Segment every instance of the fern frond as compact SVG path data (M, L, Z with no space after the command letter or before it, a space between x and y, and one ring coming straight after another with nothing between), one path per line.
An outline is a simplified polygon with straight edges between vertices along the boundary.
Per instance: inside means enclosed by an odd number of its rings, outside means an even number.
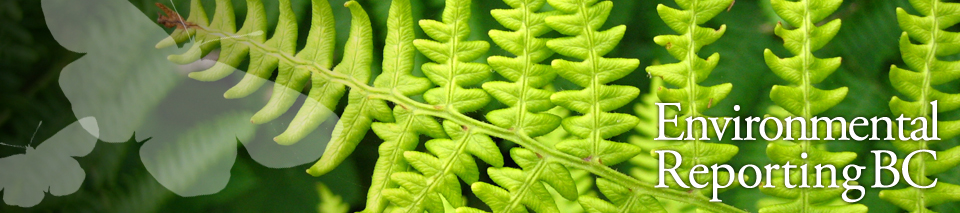
M485 134L479 132L472 128L448 120L443 122L443 128L451 139L440 138L431 140L426 143L427 150L436 155L413 151L403 152L404 159L420 173L410 172L394 172L389 179L402 187L383 190L381 194L399 207L399 211L408 212L444 212L444 200L454 208L464 206L458 177L469 184L479 181L479 171L473 157L475 156L492 165L503 166L503 159L495 143ZM447 0L442 16L442 22L433 20L420 20L420 26L428 36L436 40L417 39L413 41L414 46L435 62L428 62L422 66L425 76L440 87L428 89L424 94L424 99L435 106L456 112L468 112L478 110L489 102L489 96L482 89L465 88L479 83L490 76L486 64L469 62L485 54L490 45L483 41L466 41L469 34L470 0Z
M436 40L418 39L413 42L416 48L428 58L435 62L425 63L422 67L424 75L440 87L427 90L423 97L429 103L460 112L469 112L477 110L489 103L490 99L486 92L481 89L471 88L465 88L479 83L490 76L489 67L485 64L469 62L477 59L487 52L489 45L486 41L469 41L465 40L469 34L470 0L447 0L442 16L442 22L431 20L421 20L419 23L424 32L430 37Z
M247 96L261 87L273 73L274 69L278 70L274 90L267 104L251 118L251 122L258 124L269 122L289 110L309 80L313 80L309 97L287 129L274 139L277 143L287 145L295 143L313 131L330 115L326 109L334 109L346 90L345 85L300 67L304 65L318 66L327 70L332 65L335 40L335 32L333 16L329 3L323 0L313 0L313 18L307 45L298 52L296 46L298 25L289 0L280 0L280 18L272 38L265 41L265 13L262 3L257 0L247 0L248 15L240 31L236 31L232 3L228 0L218 0L213 22L208 25L202 22L191 28L197 33L194 44L185 54L170 57L171 61L185 63L194 61L214 48L221 48L221 54L216 65L205 71L191 73L189 77L203 81L215 81L226 77L246 58L250 59L249 71L239 83L224 94L225 98L239 98ZM347 106L336 127L325 154L308 172L314 175L320 175L333 169L349 155L369 129L373 119L388 122L394 121L391 111L383 100L367 98L361 91L350 92ZM350 9L352 17L349 40L346 44L344 58L333 71L366 82L371 78L372 46L372 31L367 13L356 2L350 1L343 5ZM167 45L171 41L186 41L179 35L190 32L184 29L182 34L175 34L157 46ZM416 92L427 85L421 83L403 87L410 92ZM203 9L199 1L193 1L191 9ZM205 18L191 18L186 19L201 21ZM276 57L282 55L295 55L295 57ZM304 64L298 60L308 61L312 64ZM193 15L206 16L199 12Z
M662 103L659 99L656 94L651 92L647 94L641 95L641 103L634 105L634 111L640 120L640 124L633 129L639 134L633 135L629 138L629 142L639 147L644 150L654 150L661 147L680 144L680 142L661 140L654 140L658 135L658 123L659 117L672 117L677 114L675 110L665 110L664 115L660 115L659 108L654 104ZM654 184L657 183L657 172L659 160L650 155L638 155L628 161L635 166L630 172L631 175L638 178L642 181ZM659 78L651 78L650 91L655 91L663 86L663 79Z
M580 198L580 202L588 212L611 213L644 212L667 212L656 199L649 195L636 192L632 189L620 185L601 178L597 180L597 185L602 193L613 202L612 204L598 198L589 196L584 196Z
M390 178L394 173L406 171L410 165L403 159L404 152L413 150L419 142L419 134L425 134L433 138L445 138L446 134L442 131L442 127L431 117L420 115L414 115L412 111L401 106L396 106L393 110L397 123L373 123L372 128L377 135L384 140L379 149L379 157L374 168L371 186L368 191L366 205L364 212L383 212L389 201L381 194L385 189L398 187ZM384 48L383 71L374 82L375 86L381 88L392 88L406 96L421 94L431 87L430 80L420 77L416 77L412 75L415 50L413 46L414 30L410 0L393 0L389 12L386 42Z
M357 145L369 129L373 119L388 122L394 122L391 110L383 100L371 99L362 90L352 90L348 98L348 103L337 124L334 128L333 133L322 158L307 171L312 175L317 176L327 173L335 168L354 151ZM371 73L370 66L372 59L372 35L369 17L356 1L350 1L343 5L349 8L352 16L350 34L345 49L345 55L342 62L332 71L345 74L361 82L369 82ZM337 88L342 88L342 85L337 85Z
M502 56L490 56L487 61L494 70L512 82L492 81L483 84L483 88L497 100L509 106L508 108L491 111L486 117L490 122L500 127L518 129L532 137L544 135L556 129L560 124L560 117L544 112L554 107L550 100L551 92L541 89L552 82L556 75L551 66L538 63L554 54L546 45L548 39L538 38L544 34L553 31L543 22L548 14L544 13L537 13L545 4L544 0L521 1L517 0L504 0L514 9L495 9L490 12L503 26L514 31L491 30L489 34L491 39L503 49L517 56L513 58Z
M217 40L222 50L219 56L218 63L212 67L204 71L190 73L189 77L202 81L215 81L223 78L234 72L234 67L239 66L241 62L246 59L250 49L244 45L239 45L236 40L226 39ZM265 17L265 11L262 2L254 0L247 0L247 14L251 14L246 17L240 30L234 33L238 34L251 36L254 40L262 42L266 37L266 20L259 17ZM233 29L235 26L232 18L225 17L218 20L227 20L229 21L219 21L226 29ZM214 20L217 21L217 15L228 16L233 16L232 8L231 9L218 10ZM274 42L285 39L289 39L290 35L283 36L274 36L269 42ZM295 41L296 32L294 31L292 35ZM266 71L269 74L273 67ZM290 47L282 48L283 50L290 49ZM260 69L260 73L265 72ZM273 63L275 67L276 62ZM232 30L226 31L231 32Z
M546 4L543 0L524 1L512 0L504 0L513 9L496 9L490 12L501 24L512 31L491 30L489 33L494 42L517 57L493 56L488 58L491 67L511 82L494 81L485 83L482 87L499 101L509 106L508 108L495 110L487 114L486 118L497 126L514 129L531 137L541 136L555 130L560 124L560 117L546 112L555 106L550 101L550 92L541 88L550 84L556 74L550 66L538 63L553 55L552 51L546 47L547 39L537 38L552 30L543 22L548 14L536 12ZM488 168L488 173L494 182L507 189L481 182L474 183L471 187L475 194L492 208L493 212L526 212L526 206L537 212L561 212L552 199L543 199L553 197L543 183L551 184L565 199L576 200L577 189L568 171L563 165L550 161L535 153L523 148L514 148L511 152L512 159L518 163L522 169L512 168Z
M265 106L260 110L251 118L251 122L258 124L262 124L274 120L288 110L293 104L305 85L310 75L307 71L296 69L288 62L277 59L272 60L277 60L278 71L275 85L270 98ZM296 18L289 1L280 1L280 15L278 24L273 36L266 44L275 47L284 53L292 54L296 53L296 42L298 33ZM257 78L267 76L274 68L270 65L263 73L268 74L261 76L252 76L248 75L244 78ZM221 51L227 51L227 47L223 47ZM347 61L346 56L344 61Z
M563 107L583 114L579 116L571 116L563 119L562 124L563 128L580 139L568 140L555 145L558 150L581 158L587 161L607 165L613 165L629 159L639 153L640 149L630 144L605 140L630 130L639 122L637 118L629 114L613 113L609 111L622 107L639 95L639 89L631 86L606 84L625 76L634 70L639 66L639 60L622 58L605 58L604 55L610 52L623 37L626 27L619 25L605 31L599 31L613 7L613 3L609 1L583 0L548 0L549 4L562 13L545 18L547 25L568 37L557 38L547 42L547 47L562 55L583 60L578 62L561 59L554 59L551 66L562 77L584 88L580 90L567 90L554 93L551 97L552 102Z
M895 66L891 67L890 79L892 84L905 98L893 97L889 104L893 113L913 118L925 116L928 120L937 113L952 111L960 108L960 94L950 94L937 90L934 86L951 82L960 78L960 61L944 61L937 58L960 53L960 33L946 31L945 29L960 23L960 3L943 2L938 0L910 0L911 5L919 12L921 16L909 14L902 8L897 8L897 15L900 26L904 31L900 39L900 47L904 62L912 71ZM884 190L879 193L881 198L911 212L930 212L929 207L944 203L960 201L960 186L938 180L936 187L925 189L910 187L894 190ZM911 179L921 186L929 185L932 181L929 177L958 166L960 159L955 158L960 152L960 146L943 151L937 151L937 160L925 154L917 155L909 164ZM960 120L940 121L936 125L941 141L953 138L960 134ZM903 141L898 139L892 143L901 151L908 152L931 149L930 145L940 140L924 141ZM937 111L933 111L929 103L937 100ZM896 168L904 167L902 160L898 160ZM919 42L915 45L911 40Z
M249 60L247 72L241 81L235 86L224 93L224 97L230 99L243 98L253 93L268 81L273 72L277 67L279 63L278 58L266 56L266 52L254 50L239 44L234 39L225 39L223 47L221 47L221 57L229 57L232 61L219 63L214 66L222 66L227 65L235 67L241 63L242 59L236 60L237 57L242 57L249 52ZM266 21L261 17L266 17L262 3L256 0L247 0L248 13L243 26L238 34L245 35L257 35L251 38L255 41L264 42L266 35ZM283 36L278 36L274 35L269 41L269 46L278 47L277 45L283 42L292 42L284 39L290 39ZM226 75L233 70L220 70L226 73L221 74ZM228 51L233 54L224 55ZM297 38L292 38L294 42ZM231 46L225 45L229 43Z
M343 201L340 195L338 195L330 191L328 187L322 183L317 183L316 186L317 191L320 198L320 202L317 207L318 213L345 213L349 212L349 204L344 202Z
M684 142L660 140L653 140L659 135L659 117L673 117L678 113L674 110L667 110L661 116L659 110L655 103L662 103L654 92L650 93L641 95L641 103L635 104L634 111L640 120L640 123L633 129L639 134L631 135L628 141L644 150L654 150L660 147L677 145ZM657 184L659 164L658 159L650 155L645 155L641 154L627 161L634 166L629 172L630 175L648 183ZM660 205L669 212L690 212L696 210L693 205L685 204L679 202L668 200L660 200ZM663 86L663 78L651 78L650 91L655 91Z
M195 38L193 45L185 52L181 54L168 56L168 60L178 63L189 63L197 60L210 52L218 46L220 41L219 36L203 30L197 30L187 25L185 30L180 31L180 33L175 32L171 35L170 39L166 39L158 43L157 47L164 47L176 44L170 41L174 40L178 43L184 42L192 37ZM214 29L222 29L227 32L235 31L235 18L231 1L216 1L216 9L212 21L208 22L208 18L201 3L197 1L191 2L191 15L187 20L192 20L197 27L206 27Z
M789 82L790 86L775 85L771 91L770 98L793 116L809 119L834 106L844 99L848 91L846 87L830 90L823 90L812 86L822 81L840 66L842 59L838 57L826 59L817 58L813 53L827 44L839 31L841 22L838 18L820 26L815 25L829 16L842 4L842 0L802 0L798 1L780 0L772 0L771 4L774 11L788 23L796 28L791 30L784 27L782 23L776 26L774 33L783 38L785 48L797 56L782 59L767 49L764 54L766 63L775 74ZM867 212L866 206L859 204L828 205L845 191L841 188L803 188L789 189L785 186L788 179L791 185L799 183L802 174L790 174L789 178L782 175L773 179L774 188L760 188L763 193L792 200L791 202L761 208L761 212L811 212L822 211ZM767 155L775 162L779 164L791 163L797 165L817 165L821 164L846 165L856 159L856 153L848 152L834 153L821 148L822 141L802 140L798 143L783 141L778 141L768 144ZM811 173L807 178L830 177L829 174ZM800 127L801 130L817 128L822 126ZM810 158L801 158L802 153L807 153ZM797 131L802 136L810 134Z
M682 121L690 117L707 117L704 112L726 97L732 89L732 84L728 83L712 86L700 86L701 82L707 79L720 60L719 53L714 53L705 60L697 55L701 48L718 40L726 32L726 25L722 25L718 30L700 26L728 8L733 0L675 0L681 9L676 9L660 4L657 8L659 15L670 28L680 35L661 35L654 38L655 43L665 47L670 54L680 61L676 63L650 66L645 70L652 75L660 77L667 83L677 87L677 89L659 88L657 92L659 99L668 103L680 103L681 107L678 120ZM658 150L675 150L687 159L682 162L678 170L681 177L687 177L691 169L696 165L706 165L721 164L730 160L739 150L737 146L726 144L703 142L699 124L683 138L687 141L678 145L659 147ZM669 128L664 132L677 133L688 128L684 122L678 122L677 128ZM700 182L712 183L710 175L699 175L695 178ZM692 189L705 194L712 193L712 186L705 189ZM678 188L677 183L672 183L673 178L666 181L671 187ZM730 177L726 172L720 172L719 177L724 178ZM673 159L668 159L667 164L674 164Z
M186 24L181 24L175 27L177 28L170 34L170 36L160 41L155 47L159 49L186 42L195 36L200 37L197 33L204 34L208 32L201 30L198 31L196 27L190 27ZM190 4L189 13L187 17L184 21L202 28L205 27L209 27L209 20L205 9L200 1L191 1Z
M314 130L331 115L332 110L335 109L344 92L343 85L331 82L320 75L309 75L311 84L308 96L286 130L275 138L278 143L285 144L291 144L300 140ZM330 5L322 0L313 0L312 6L311 25L308 34L306 46L296 54L297 58L313 62L324 68L332 68L334 61L334 51L336 43L335 22ZM248 73L243 80L249 79L256 82L247 90L254 90L259 86L259 82L269 78L270 70L262 72L267 74L255 77L248 74L252 72L248 69ZM264 55L253 55L252 59L264 58ZM255 64L251 63L250 69L254 68ZM257 66L263 66L263 61ZM243 85L242 79L238 85ZM241 92L246 96L247 92ZM225 96L231 92L229 90ZM278 84L280 79L278 76Z
M394 173L390 178L402 188L385 189L381 194L401 208L396 211L405 212L444 212L443 200L455 208L464 205L458 177L469 184L479 181L479 171L474 156L493 166L499 167L503 165L503 159L496 144L487 136L471 128L457 124L451 121L444 121L442 127L452 139L434 139L426 142L426 148L435 155L414 151L406 151L403 158L420 173L410 172L402 172Z
M525 206L537 212L561 212L553 199L546 199L553 197L544 185L548 184L563 197L569 200L575 200L578 194L577 187L568 170L563 166L527 149L515 148L511 151L511 158L523 169L511 168L489 168L488 173L493 181L504 188L481 182L474 183L471 188L477 196L491 207L494 212L526 212Z
M241 35L231 29L200 22L184 31L195 30L196 44L209 45L219 39L230 38L249 48L250 61L255 61L253 54L259 52L276 59L281 72L289 72L291 81L303 78L299 71L305 71L313 81L308 107L333 107L345 91L345 87L351 87L349 103L323 158L307 172L319 176L338 165L353 149L370 126L385 142L381 147L381 166L375 172L383 192L379 195L373 192L366 212L380 212L388 199L392 204L389 208L436 211L447 209L469 212L476 209L463 208L458 177L469 184L477 182L479 173L474 156L496 167L503 166L503 159L490 136L512 141L526 149L527 156L542 156L548 167L561 165L585 171L645 194L656 194L658 198L672 199L723 212L743 212L731 206L709 202L702 197L672 190L659 190L602 164L600 159L572 155L531 137L537 131L523 131L487 123L462 114L485 106L490 101L485 91L474 87L490 75L485 64L469 62L481 57L489 47L486 42L465 40L468 34L469 0L449 0L443 15L444 22L425 20L420 23L429 36L435 40L412 40L412 26L406 23L408 10L400 8L405 2L395 4L390 20L397 21L396 27L388 27L389 33L384 59L384 70L370 86L370 49L369 20L356 2L347 2L353 16L350 40L345 50L348 56L332 71L333 17L323 0L313 0L314 16L306 49L289 51L276 44L267 45L264 40ZM294 143L298 134L310 133L309 121L318 122L327 115L301 108L302 122L288 128L289 137L276 137L279 143ZM423 65L428 80L410 75L412 53L410 43L435 62ZM596 80L607 83L626 74L630 64L639 64L634 60L625 59L613 72L606 71L607 67L596 68ZM593 52L604 54L612 48L622 35L622 26L613 31L616 39L608 39ZM425 145L431 154L411 151L420 133L435 138ZM545 77L544 73L530 73L530 79L508 79L510 84L527 82L526 89L541 89L528 83L536 81L535 76ZM609 111L630 101L616 98L613 104L597 104L599 110ZM562 181L570 189L558 189L564 197L576 197L572 181ZM530 187L563 179L556 178L546 181L524 176ZM205 49L195 45L187 56L198 58ZM617 135L605 130L598 134L601 140ZM589 19L601 21L589 25L590 29L598 27L606 15ZM600 58L597 65L608 65L617 60ZM428 104L409 98L422 93ZM543 113L535 109L527 108L514 113ZM391 112L384 101L390 101L398 106ZM518 56L538 56L544 52L529 52ZM544 178L558 172L541 172ZM625 159L637 153L632 152L619 157ZM601 11L608 14L610 5L606 5ZM587 57L581 65L597 59ZM519 200L527 196L514 196L509 199ZM177 41L176 35L163 42ZM530 158L533 167L541 163ZM435 118L443 120L443 125L436 124ZM282 6L289 7L289 2L281 2ZM285 9L280 12L289 15L289 10ZM219 4L227 4L228 0L221 0ZM530 165L520 165L529 171ZM441 87L430 87L431 82ZM602 162L610 164L605 157ZM573 13L568 7L566 12Z
M413 150L417 145L419 141L419 134L425 134L434 138L443 138L447 135L441 130L442 128L436 120L427 116L416 115L408 110L398 106L394 110L394 115L397 119L397 123L373 123L373 131L380 137L384 139L384 143L379 146L379 157L375 167L371 186L367 195L367 204L364 212L382 212L386 206L388 201L382 194L386 189L395 188L399 185L390 180L393 174L408 170L409 165L403 157L405 152Z

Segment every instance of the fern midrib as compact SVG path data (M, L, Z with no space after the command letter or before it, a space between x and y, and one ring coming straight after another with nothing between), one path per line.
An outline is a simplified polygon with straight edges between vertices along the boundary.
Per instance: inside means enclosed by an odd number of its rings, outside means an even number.
M546 166L548 163L546 159L542 159L538 163L534 168L532 174L527 175L523 183L520 188L516 192L515 190L516 194L511 193L511 198L509 204L503 210L506 212L513 212L512 210L518 206L519 206L521 201L524 196L528 191L529 187L533 185L539 183L539 178L543 171L546 171Z
M452 23L450 43L448 50L448 54L450 54L450 57L447 62L449 67L448 74L448 83L445 89L446 94L445 101L445 108L453 108L453 100L455 87L461 87L456 82L456 71L460 62L459 59L458 49L460 40L456 34L462 26L460 26L460 20L462 15L459 9L455 9L454 20L451 21Z
M387 89L374 87L358 81L351 76L335 72L321 66L316 62L295 58L289 54L280 52L274 48L252 40L248 38L238 38L246 42L240 42L252 48L257 48L263 52L276 54L267 54L283 59L302 68L308 69L313 73L322 75L335 82L366 92L369 98L387 100L408 107L416 115L426 115L450 120L469 127L477 132L511 141L540 154L554 159L566 166L584 170L625 186L633 186L642 193L649 194L653 196L692 204L697 206L722 212L746 212L740 209L726 204L709 202L706 198L674 190L663 190L654 188L652 184L645 183L627 175L619 172L609 167L586 162L579 158L548 147L542 143L518 131L503 128L477 120L456 111L416 101L398 92ZM198 26L202 31L222 33L208 27Z
M474 129L468 127L467 131L464 132L462 138L458 139L456 152L451 154L444 163L441 171L433 175L427 180L431 180L426 188L418 194L411 205L412 206L405 211L409 213L417 213L422 212L421 207L426 198L430 193L434 193L435 188L443 184L446 175L450 175L453 163L456 163L460 155L463 154L467 146L468 141Z
M592 120L593 124L589 139L593 146L593 149L590 156L595 156L600 153L600 143L603 139L600 135L600 118L602 113L599 99L600 95L599 81L598 77L600 69L597 66L600 57L595 48L596 48L593 34L595 29L591 29L588 17L589 11L584 1L579 1L578 7L579 13L583 15L582 23L584 33L586 36L589 47L588 53L589 51L588 57L585 61L591 61L591 84L589 88L593 88L593 94L591 98L592 103L591 112L594 115ZM598 161L602 161L602 159L598 159Z
M520 83L519 106L517 121L515 121L521 131L517 131L522 134L526 134L524 130L526 126L524 121L527 110L527 98L526 94L528 90L528 78L532 64L536 62L531 61L530 53L531 37L528 24L529 22L529 13L535 12L529 9L526 4L522 4L520 9L524 11L522 17L523 23L519 31L523 33L524 39L523 51L522 52L523 55L517 57L523 57L524 62L523 67L523 72L521 78L519 79Z
M393 141L396 143L396 147L391 154L390 157L395 164L398 162L406 162L403 158L403 153L408 150L401 149L401 142L403 142L406 137L410 136L410 134L417 135L410 130L413 125L412 125L416 119L411 115L411 117L404 121L400 133L397 137L396 141ZM381 189L376 192L382 192L386 189L391 188L391 175L395 172L393 166L391 166L386 169L385 177L379 185ZM382 196L382 193L375 193L375 199L379 201ZM410 166L405 164L404 168L408 168Z
M402 76L407 73L406 71L402 72L399 70L401 66L403 58L399 57L403 53L406 48L413 48L408 46L412 43L412 39L408 42L400 38L405 36L403 35L409 35L415 33L408 30L403 30L405 28L401 27L396 30L405 32L398 32L397 38L399 43L395 45L395 54L399 55L395 56L396 60L394 60L394 70L392 70L393 78L389 86L391 90L392 89L396 89ZM402 44L406 43L407 45Z
M404 53L407 48L412 48L413 39L406 38L413 34L412 18L406 13L397 13L397 16L388 17L388 21L388 25L400 27L389 27L388 40L392 37L396 39L395 44L385 43L394 47L393 65L393 70L386 70L392 74L392 78L387 87L396 93L402 76L406 75L408 70L400 70L404 59L412 59ZM412 129L414 121L417 120L414 114L409 116L403 123L395 142L395 148L389 156L394 165L400 164L404 164L401 169L404 170L410 167L403 158L403 153L408 150L401 149L406 137L418 137L417 133ZM396 186L391 184L391 177L395 172L395 166L388 166L380 183L379 188L374 195L375 202L386 203L382 196L382 192L386 189ZM395 7L409 6L409 1L402 3L391 3L391 9ZM406 7L398 10L410 10ZM377 211L382 211L383 206Z
M351 51L353 52L351 56L354 60L350 60L349 73L345 73L353 76L357 74L356 68L360 65L361 65L360 60L355 60L361 57L359 55L364 51ZM364 37L362 36L349 36L352 37L353 41L354 48L360 48L364 42L363 41L360 37ZM363 34L362 31L361 33L357 33L359 34Z
M624 204L620 206L619 207L617 212L620 213L633 213L629 211L631 210L633 205L637 203L637 201L639 198L639 194L637 193L631 193L630 199L629 197Z
M811 67L810 57L814 57L812 53L811 42L811 38L810 38L813 25L811 15L809 0L802 0L804 7L804 20L802 25L803 31L803 45L801 53L802 65L802 78L801 87L804 107L802 112L805 119L809 119L813 116L812 109L812 104L810 99L812 83L810 79L810 65ZM801 200L802 212L809 212L809 192L807 188L799 187ZM801 147L802 153L808 153L810 148L814 144L808 140L802 140L800 145ZM809 159L802 159L803 164L806 165L809 163ZM815 124L811 129L818 128ZM790 183L785 182L785 185Z
M308 38L314 38L323 35L327 34L330 29L325 27L321 27L317 33L317 35L308 35ZM310 48L314 51L313 52L311 56L315 58L319 58L323 57L321 51L324 51L323 48ZM328 67L332 66L332 60L326 60L325 58L324 62L327 64L322 64L326 66L324 67ZM321 16L319 22L321 23L325 21L324 18L327 18ZM314 44L318 47L323 45L319 43L319 38L317 41L318 43ZM316 26L320 26L321 25L315 23L312 25Z
M532 41L535 37L531 32L529 28L530 18L529 14L534 12L524 2L519 9L522 11L522 27L516 31L523 35L524 43L522 53L517 57L521 57L524 61L522 69L522 74L519 80L520 88L519 101L516 124L519 127L517 133L526 135L525 127L526 127L525 117L527 113L527 94L530 76L532 67L535 66L530 53L532 48ZM545 171L546 161L544 158L535 166L531 174L525 175L526 177L522 185L516 192L516 194L512 193L509 203L503 210L505 212L510 212L519 205L531 185L539 183L539 178L543 171Z
M702 115L697 106L696 98L699 96L699 89L697 83L697 76L695 68L695 60L699 58L696 49L697 42L693 34L696 32L697 24L697 8L699 4L699 0L693 0L690 9L691 18L686 35L690 42L688 47L686 63L687 63L688 79L686 87L688 91L688 101L690 104L690 117L698 117ZM696 131L692 131L693 136L693 149L695 154L692 156L693 165L701 165L700 154L700 134ZM701 189L694 188L693 191L697 192L701 191ZM705 126L707 124L701 124Z
M931 67L937 61L936 54L938 49L939 23L938 15L939 0L932 0L930 16L933 22L930 29L931 37L927 54L923 70L923 80L921 86L921 94L919 103L922 106L920 115L921 117L930 118L932 114L938 112L931 112L927 105L930 99L929 94L932 87L931 78ZM926 155L918 155L919 168L912 180L921 180L927 176L926 171ZM913 189L918 191L916 203L918 212L927 212L924 189L918 188ZM923 140L917 140L920 150L929 150L928 143ZM928 119L929 122L935 122L929 119Z
M366 106L370 98L361 98L361 103L360 101L357 111L358 114L356 119L352 119L350 125L351 127L356 125L357 123L371 118L367 114ZM347 128L347 124L343 124L344 128L340 134L343 135L351 135L351 132L356 131L356 128ZM328 150L339 150L347 143L331 143L337 145L336 147L328 147L332 149L326 149ZM347 137L335 137L341 140L348 140ZM329 153L334 155L338 155L341 153ZM359 92L363 93L363 91L355 91ZM367 129L363 130L367 132Z

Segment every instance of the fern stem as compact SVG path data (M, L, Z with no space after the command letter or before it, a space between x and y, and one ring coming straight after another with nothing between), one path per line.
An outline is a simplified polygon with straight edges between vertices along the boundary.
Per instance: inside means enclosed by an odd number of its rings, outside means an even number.
M939 44L938 39L940 31L939 26L938 8L940 5L940 0L931 0L930 16L933 22L930 26L931 39L929 45L929 50L925 58L922 73L923 79L921 85L921 90L918 102L924 105L920 110L919 117L930 118L932 113L938 112L931 112L926 105L930 100L929 94L932 87L931 80L931 67L937 60L936 56ZM916 193L916 209L920 212L927 212L925 195L922 191L926 189L914 188L913 189L921 192ZM921 163L918 170L912 173L912 180L920 180L926 177L926 163ZM927 141L921 140L917 140L919 150L929 150L929 145ZM919 155L917 161L922 162L927 162L926 155Z
M697 9L699 5L699 0L693 0L690 9L690 19L689 24L687 27L689 31L685 35L689 41L686 61L688 80L685 88L688 92L688 99L689 103L696 103L699 91L699 85L697 85L698 80L696 71L694 58L699 58L697 51L697 40L694 36L697 26ZM699 130L687 134L693 134L693 153L700 153L700 147L701 143ZM697 106L697 104L690 104L688 116L695 118L702 115ZM699 154L692 156L693 165L701 165L700 156ZM693 188L693 192L698 192L702 189Z
M801 56L803 66L801 71L802 81L801 85L804 105L803 112L801 116L806 119L812 118L813 114L810 110L812 106L810 99L810 87L812 87L813 82L810 81L810 57L813 57L812 53L810 35L813 27L810 11L810 4L809 0L801 0L804 7L803 13L804 19L802 27L804 31L803 36L803 48ZM800 202L803 206L800 212L806 212L810 211L808 207L810 205L808 188L800 187ZM814 145L808 140L802 140L800 145L801 147L802 153L809 153L810 146ZM809 159L802 159L803 165L809 165ZM811 128L817 128L815 125Z
M394 89L378 88L368 85L368 82L362 82L346 74L335 72L320 65L315 62L300 59L259 42L199 25L200 30L207 31L211 36L228 37L236 37L239 43L263 51L288 63L293 64L298 68L307 69L314 73L326 77L332 81L346 85L356 91L367 95L367 98L387 100L402 105L416 113L450 120L475 130L475 131L511 141L542 155L546 158L552 158L566 166L584 170L622 185L631 187L639 193L691 204L705 209L709 209L719 212L746 212L740 209L726 204L711 202L704 196L675 190L666 190L654 188L651 184L642 182L636 179L597 162L586 161L573 155L567 154L551 148L519 131L506 129L474 119L450 108L422 103L405 96L399 91Z

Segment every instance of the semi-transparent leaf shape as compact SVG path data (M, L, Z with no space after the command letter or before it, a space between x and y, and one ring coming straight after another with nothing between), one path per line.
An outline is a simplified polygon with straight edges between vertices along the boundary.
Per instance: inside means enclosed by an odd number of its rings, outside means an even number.
M296 113L278 113L275 120L251 124L249 118L270 101L271 93L282 93L292 100L289 104L297 106L312 103L310 99L283 85L267 89L253 89L247 94L258 98L238 99L224 99L224 92L231 90L231 86L251 78L248 74L224 63L198 58L183 66L169 62L167 56L181 50L174 47L157 49L155 43L169 36L158 24L128 2L120 0L43 0L42 4L48 26L58 42L71 51L85 53L83 57L65 67L60 76L60 85L77 116L93 116L97 118L101 140L109 142L146 141L140 150L141 158L148 170L162 184L180 196L193 196L217 193L227 184L237 150L238 139L255 161L270 168L287 168L315 161L319 158L335 124L339 118L327 107L311 107L313 113L331 115L310 121L315 123L311 130L297 135L306 142L289 145L277 144L274 137L283 134ZM226 70L226 74L218 81L210 83L190 79L194 71L213 68ZM288 0L280 3L284 17L280 23L296 22ZM193 8L173 8L202 14L202 7L195 3ZM250 5L248 14L262 13L263 7ZM212 41L194 39L198 45L212 45ZM220 12L217 17L234 17L231 9L230 13ZM256 37L265 33L253 31L245 37ZM228 120L240 122L230 125L213 125L226 124ZM266 78L252 81L270 82ZM237 119L239 115L249 115L244 119Z
M99 133L96 119L92 117L86 117L69 125L38 145L35 148L26 143L24 154L17 154L0 158L0 191L3 195L3 201L8 205L31 207L40 203L47 193L56 196L62 196L72 194L78 190L86 177L86 173L74 157L83 157L90 153L95 147Z

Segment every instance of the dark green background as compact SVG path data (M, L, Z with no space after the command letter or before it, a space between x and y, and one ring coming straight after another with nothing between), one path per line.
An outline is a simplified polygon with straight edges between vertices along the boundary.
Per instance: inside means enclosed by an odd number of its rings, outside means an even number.
M369 180L375 157L380 140L370 132L352 157L332 173L319 178L311 177L303 172L308 165L282 170L266 168L256 163L241 148L228 187L218 194L182 199L161 186L145 170L137 154L140 144L132 142L118 144L98 143L92 154L78 159L87 172L87 178L79 192L63 197L46 196L40 205L29 209L0 205L0 212L23 211L82 211L105 212L125 211L248 212L294 212L315 211L319 199L314 187L315 182L322 182L330 186L357 210L361 210ZM0 141L11 144L26 144L38 123L43 120L33 146L76 120L57 82L61 68L83 55L66 50L55 41L46 27L39 0L2 0L0 4ZM823 116L859 117L892 116L886 103L898 93L890 86L888 75L890 64L902 65L897 44L901 31L897 25L894 9L901 6L914 13L905 0L847 0L831 18L842 18L843 26L837 37L826 47L815 53L820 57L843 56L843 66L817 87L824 88L850 87L849 95L840 105L825 112ZM779 19L769 8L769 1L739 0L731 9L705 24L714 28L726 23L728 30L724 37L701 51L702 58L716 51L722 55L719 66L704 84L709 85L731 82L735 86L730 96L717 104L708 114L730 116L762 116L772 103L768 94L772 85L786 83L770 72L763 61L762 51L767 47L782 56L788 55L781 42L772 32ZM670 0L617 0L606 27L625 24L628 28L621 45L608 56L641 59L641 69L614 83L637 86L646 92L650 80L642 68L658 61L668 63L674 61L663 48L651 42L655 35L674 33L657 17L656 4L676 5ZM856 151L861 157L854 163L871 167L860 177L861 184L872 185L874 159L869 150L893 150L889 142L843 142L829 142L831 151ZM508 7L498 0L474 0L471 39L489 40L484 29L504 29L489 16L488 10ZM764 155L765 141L736 142L742 151L730 162L735 168L745 164L766 164L771 161ZM377 47L382 46L389 0L360 0L361 4L372 16ZM756 201L767 196L754 189L739 188L722 194L725 203L756 212ZM438 19L443 6L442 0L413 0L415 18ZM901 210L877 198L879 189L869 189L863 202L872 212L897 212ZM301 27L301 46L308 26L309 0L293 0ZM153 4L157 0L129 0L153 20L158 10ZM345 39L349 20L347 11L335 8L338 21L339 41ZM960 183L960 167L937 176L941 182ZM276 0L265 0L271 25L277 20ZM953 82L936 87L948 93L960 93L960 83ZM933 209L942 212L960 212L960 203L949 203ZM0 146L0 156L22 153L21 149ZM940 120L960 120L960 112L941 114ZM243 16L244 1L234 0L239 22ZM934 146L939 150L959 145L954 139ZM558 88L575 88L571 83L559 79ZM507 54L493 45L489 54ZM188 8L186 0L176 0L178 8ZM735 103L744 108L739 113L731 110ZM213 9L212 1L205 0L208 11ZM474 198L469 202L474 206L483 206ZM332 5L342 4L344 0L331 0ZM621 112L630 112L631 107L624 107ZM553 32L546 37L560 36ZM419 55L418 64L425 60ZM960 59L955 55L946 59Z

